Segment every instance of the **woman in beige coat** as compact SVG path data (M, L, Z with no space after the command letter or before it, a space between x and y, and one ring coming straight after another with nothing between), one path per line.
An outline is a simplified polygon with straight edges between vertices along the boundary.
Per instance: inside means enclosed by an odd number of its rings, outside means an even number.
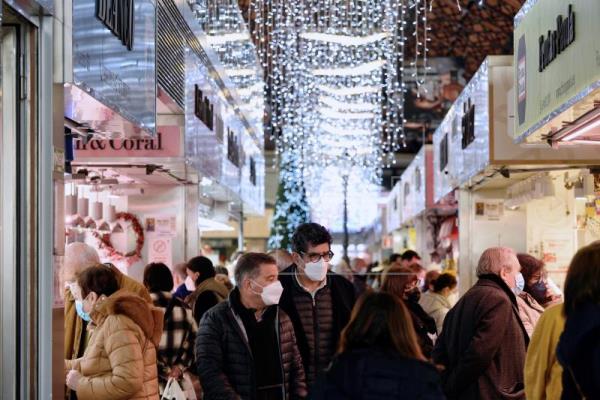
M161 337L163 321L163 316L161 311L152 307L141 298L128 292L118 291L118 283L113 271L103 266L98 265L84 269L77 280L80 293L75 293L77 311L80 317L92 321L93 334L82 358L66 362L69 371L67 375L67 386L76 392L79 400L159 399L158 388L156 349Z

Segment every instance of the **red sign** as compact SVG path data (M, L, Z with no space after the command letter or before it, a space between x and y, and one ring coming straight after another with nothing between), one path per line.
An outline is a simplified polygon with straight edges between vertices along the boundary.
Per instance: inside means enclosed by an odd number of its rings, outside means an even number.
M125 157L129 158L134 157L182 157L180 134L181 136L181 128L177 126L162 126L157 129L158 133L154 138L109 139L93 139L85 144L80 140L74 140L74 153L75 159L84 158L112 158Z

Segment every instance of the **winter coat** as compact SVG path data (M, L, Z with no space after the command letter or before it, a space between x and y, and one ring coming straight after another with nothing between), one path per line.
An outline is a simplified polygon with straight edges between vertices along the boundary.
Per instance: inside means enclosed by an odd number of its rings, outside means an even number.
M163 313L146 302L141 298L122 289L96 305L90 314L96 326L83 357L67 362L67 368L79 371L82 375L77 388L78 400L159 399L157 372L157 354L156 349L160 341L163 327Z
M164 318L164 324L160 342L157 351L158 377L159 381L160 393L163 393L165 387L168 381L169 375L174 367L184 371L192 367L194 360L194 343L197 332L197 326L191 312L180 299L175 297L170 292L155 292L150 294L155 306L165 313Z
M234 311L229 300L218 304L205 313L200 323L195 348L197 371L204 391L205 399L213 400L256 399L255 373L253 359L242 320ZM307 392L305 380L305 375L297 345L292 324L288 316L280 309L276 318L277 323L276 328L280 344L278 349L265 349L265 351L278 351L281 359L284 381L285 399L301 399L306 397Z
M316 400L382 400L407 399L440 400L445 399L440 383L440 378L436 369L430 364L414 359L409 359L376 349L360 349L344 353L335 358L327 374L319 380L311 392L309 398Z
M524 377L525 379L525 391L527 399L544 400L560 400L562 389L562 374L563 370L556 358L556 350L560 336L563 331L565 323L562 305L555 305L544 312L539 320L531 338L526 357Z
M279 304L281 308L290 318L293 324L305 371L315 371L315 357L314 352L311 348L311 344L304 328L304 322L313 321L312 326L321 326L330 325L330 335L333 340L328 344L329 348L324 352L333 355L337 349L342 330L348 322L356 299L353 285L345 278L332 272L328 272L326 286L330 290L331 308L330 313L317 313L317 321L314 320L312 307L303 307L299 309L297 305L308 296L310 302L310 294L300 289L295 276L297 267L292 265L278 275L284 289ZM315 304L316 311L323 308Z
M198 323L206 311L227 298L229 294L229 291L226 286L219 282L213 277L206 279L199 284L195 291L190 294L184 301L193 312L194 319Z
M525 292L522 292L516 297L520 316L529 337L532 335L538 321L545 309L529 294Z
M65 331L64 338L64 356L65 360L70 360L79 357L86 348L82 348L82 336L84 329L84 321L77 315L75 304L75 300L69 289L65 289L64 322ZM113 266L106 266L113 270L116 276L120 289L124 289L141 297L150 304L153 304L148 290L142 284L125 275Z
M444 389L449 399L472 400L480 399L485 400L524 400L524 386L523 373L528 337L519 315L515 295L502 279L495 275L482 275L475 286L470 289L447 314L441 335L438 339L433 354L434 361L446 367L442 377Z
M446 316L449 311L452 307L450 301L444 296L440 294L430 291L423 293L419 302L420 305L427 314L435 320L438 336L441 332L443 327L443 323Z
M567 317L564 330L560 338L557 350L557 357L564 370L562 379L563 387L562 400L600 399L600 305L589 303L580 306Z

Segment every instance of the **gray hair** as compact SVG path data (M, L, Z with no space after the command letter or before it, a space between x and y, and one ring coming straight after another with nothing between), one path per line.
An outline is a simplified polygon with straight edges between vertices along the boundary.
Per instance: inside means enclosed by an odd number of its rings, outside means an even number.
M516 260L516 253L512 249L505 247L492 247L484 251L479 260L476 272L477 277L488 274L500 275L501 270L504 268L513 268L513 260Z
M238 259L234 273L234 278L238 287L239 287L243 284L243 280L247 278L254 279L260 274L260 265L267 264L277 265L277 264L274 258L264 253L245 253Z
M71 281L75 279L78 274L86 268L100 263L100 259L96 250L87 244L79 242L75 242L68 245L65 250L63 273L63 281Z

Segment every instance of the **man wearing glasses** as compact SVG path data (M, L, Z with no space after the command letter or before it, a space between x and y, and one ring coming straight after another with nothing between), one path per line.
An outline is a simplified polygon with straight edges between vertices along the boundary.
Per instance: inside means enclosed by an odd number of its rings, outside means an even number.
M328 270L330 262L334 255L331 249L332 238L327 229L317 223L307 223L299 226L292 237L293 256L294 264L280 273L279 278L284 289L279 305L291 318L302 357L308 385L312 385L320 374L327 368L336 350L341 331L348 322L355 300L354 286L346 279Z

